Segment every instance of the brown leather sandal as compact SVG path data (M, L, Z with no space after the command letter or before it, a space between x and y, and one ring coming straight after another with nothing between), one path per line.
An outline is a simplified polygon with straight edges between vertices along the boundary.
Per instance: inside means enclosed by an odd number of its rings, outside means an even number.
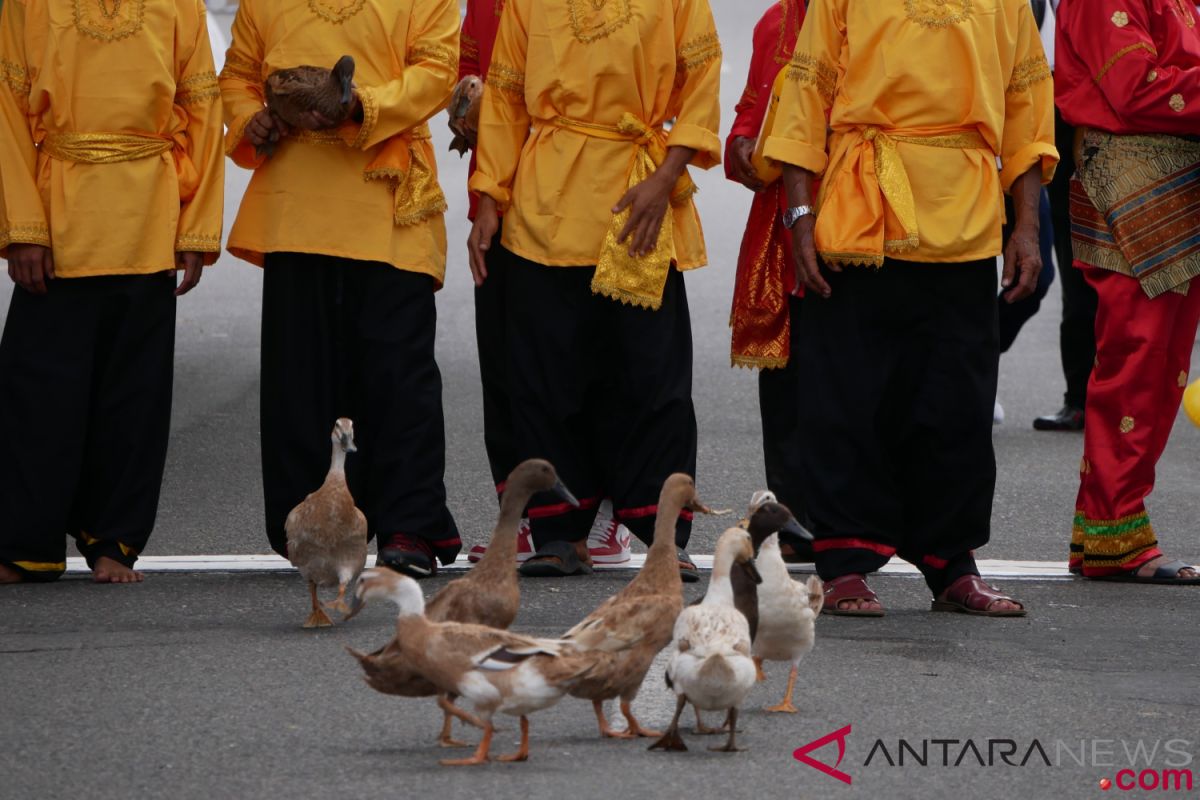
M822 613L833 615L864 617L881 617L886 614L883 609L839 608L839 602L856 600L879 603L878 597L869 587L863 575L851 573L831 580L824 584L825 597Z
M936 600L932 601L931 611L940 612L962 613L992 617L1021 617L1026 615L1024 604L1006 595L988 584L978 575L965 575L955 580ZM993 605L1001 600L1017 604L1020 608L1014 609L992 610Z

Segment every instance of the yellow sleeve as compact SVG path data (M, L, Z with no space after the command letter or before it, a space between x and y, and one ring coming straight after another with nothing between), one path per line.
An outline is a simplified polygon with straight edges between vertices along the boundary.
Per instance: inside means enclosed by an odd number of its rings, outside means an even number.
M1043 49L1038 29L1029 4L1021 2L1018 7L1017 39L1013 64L1005 94L1005 117L1001 145L1001 183L1005 191L1009 190L1016 179L1040 162L1043 183L1049 183L1053 177L1059 158L1054 142L1054 91L1051 71Z
M226 54L224 66L219 78L219 83L226 127L225 152L238 166L252 170L262 164L266 157L256 155L254 146L245 140L245 129L251 118L265 107L263 64L265 50L263 41L258 31L252 8L252 0L241 0L232 27L232 42Z
M37 151L33 141L29 103L31 80L24 47L25 13L25 0L4 0L0 10L0 257L7 257L8 245L16 243L51 245L45 212L36 183Z
M786 69L786 76L774 125L768 133L764 153L768 159L797 166L820 175L827 165L826 141L828 116L837 90L839 59L845 39L845 0L811 0L793 56Z
M176 251L203 252L206 265L215 262L219 254L223 215L224 175L220 92L215 73L207 27L205 6L202 0L188 0L189 9L181 9L193 27L190 51L183 53L177 67L175 106L176 113L186 118L187 155L195 172L195 190L181 196L181 206L175 246Z
M528 9L528 0L509 0L502 13L482 100L477 149L477 167L469 182L470 191L492 197L503 211L511 204L513 181L524 144L529 135L530 119L525 97L525 74L527 59L528 33L524 19Z
M691 163L706 170L721 162L719 87L722 55L718 36L708 0L676 0L675 18L676 82L669 108L675 120L668 137L667 146L684 146L697 151Z
M412 129L429 119L446 107L457 80L460 17L456 0L415 0L408 28L406 65L399 77L380 86L357 88L357 94L362 105L363 119L361 125L347 125L344 134L354 148L366 149Z

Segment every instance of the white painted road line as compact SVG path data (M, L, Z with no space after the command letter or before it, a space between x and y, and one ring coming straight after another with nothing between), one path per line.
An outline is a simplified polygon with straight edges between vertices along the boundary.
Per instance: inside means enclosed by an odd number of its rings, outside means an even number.
M254 555L229 554L225 555L149 556L137 559L137 569L147 573L221 573L244 572L285 572L293 569L285 559L274 554ZM1071 578L1065 561L1031 561L984 559L977 562L981 572L985 578L1021 579L1038 580ZM897 560L880 569L880 574L915 577L920 574L914 566ZM633 554L629 562L619 565L595 565L598 570L640 569L645 560L645 554ZM89 572L83 558L67 558L67 574L76 574ZM701 571L711 571L713 556L696 554L691 557ZM455 563L442 569L446 571L464 571L471 566L465 556L460 556ZM805 574L814 572L811 564L789 564L789 572ZM375 555L368 556L368 566L374 566Z

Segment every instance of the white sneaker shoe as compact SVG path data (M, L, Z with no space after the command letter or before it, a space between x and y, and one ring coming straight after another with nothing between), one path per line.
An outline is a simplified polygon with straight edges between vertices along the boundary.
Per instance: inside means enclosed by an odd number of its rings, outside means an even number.
M632 534L626 527L615 520L611 501L605 498L600 505L594 522L587 539L588 552L593 563L609 565L627 563L631 557L631 544Z
M522 518L520 524L517 540L517 555L516 560L519 565L531 557L534 552L531 537L531 532L528 519ZM470 563L477 563L487 551L487 546L482 544L476 544L469 549L467 558Z
M999 425L1003 423L1005 418L1005 411L997 399L994 406L993 425Z

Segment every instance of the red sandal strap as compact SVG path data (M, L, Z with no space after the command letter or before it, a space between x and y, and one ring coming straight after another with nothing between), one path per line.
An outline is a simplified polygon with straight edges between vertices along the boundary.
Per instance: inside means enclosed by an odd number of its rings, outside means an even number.
M963 606L968 609L980 612L990 612L993 604L999 601L1007 601L1023 609L1025 605L989 585L979 575L964 575L953 582L943 593L940 599Z

